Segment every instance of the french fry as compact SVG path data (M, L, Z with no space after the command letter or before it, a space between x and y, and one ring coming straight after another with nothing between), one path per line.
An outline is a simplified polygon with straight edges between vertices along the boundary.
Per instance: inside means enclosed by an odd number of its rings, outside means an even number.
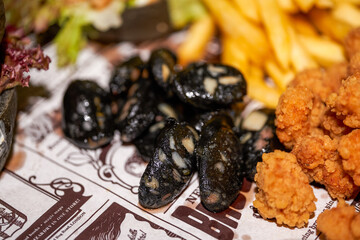
M303 46L312 57L321 65L325 67L331 66L332 64L345 61L345 56L344 49L342 45L328 39L317 37L306 36L298 34L298 38Z
M304 70L308 68L314 68L319 67L317 63L303 47L297 38L296 33L291 24L289 24L287 29L290 37L291 46L290 57L291 65L297 73Z
M333 8L332 13L332 15L337 19L341 21L343 21L349 24L354 28L360 26L360 9L358 8L354 5L350 3L342 2L343 3L339 3Z
M269 56L267 55L263 57L265 58L259 58L259 57L256 52L257 51L253 51L252 47L248 42L243 40L239 38L235 38L231 37L233 42L236 42L237 48L241 49L247 57L249 61L250 62L258 66L262 66L264 63L263 59L264 59Z
M306 13L307 12L313 7L316 2L316 0L294 0L298 6L301 10L301 11Z
M276 0L256 0L263 23L268 36L270 40L271 45L276 57L280 64L284 69L288 68L290 63L290 41L289 36L287 32L287 26L285 22L285 18Z
M335 4L333 0L317 0L315 4L316 7L322 9L326 9L334 7L334 3Z
M349 3L357 5L360 5L360 0L332 0L335 1L333 2L337 4L340 3Z
M360 0L257 0L253 1L241 0L221 0L217 1L207 0L202 0L209 10L221 31L223 51L221 57L221 62L235 67L242 71L248 83L248 94L251 98L263 102L266 106L275 108L280 95L286 88L288 84L295 76L299 72L309 68L328 67L336 63L346 61L344 47L342 46L344 39L353 27L360 26ZM271 78L276 86L272 87L264 81L265 76Z
M292 0L277 0L277 1L279 5L282 10L288 13L294 13L298 12L298 8L294 1Z
M221 30L226 34L231 35L244 41L246 41L256 56L257 55L260 59L264 58L268 55L269 51L269 47L266 36L262 29L258 26L247 20L241 13L237 11L229 0L213 1L215 0L202 0L203 2L211 13Z
M259 15L256 3L254 1L244 0L232 0L234 4L241 13L250 20L256 23L260 23L261 20Z
M204 54L206 47L208 43L215 34L215 25L210 15L208 15L193 23L190 27L187 34L186 38L182 44L179 47L177 51L180 65L186 65L191 62L196 61L202 58Z
M247 83L247 94L249 97L253 99L261 102L266 106L270 108L275 109L279 100L281 93L278 89L268 86L264 81L264 75L263 70L259 67L252 65L250 69L249 74L245 76Z
M267 73L278 87L281 92L285 91L287 86L291 80L295 78L295 73L289 69L288 70L284 70L280 67L276 61L272 59L268 59L265 63L265 69Z
M238 69L245 75L249 74L250 65L261 66L265 63L262 58L261 61L257 56L253 55L251 50L244 42L227 35L224 33L221 39L222 41L222 48L223 46L221 57L221 61L224 63L234 67Z
M343 42L344 39L349 32L352 28L350 24L340 21L336 19L330 14L329 15L329 11L318 9L314 9L309 12L309 17L314 25L325 35L339 42Z
M297 32L304 35L314 36L318 36L318 33L316 29L312 23L308 20L309 19L303 16L305 15L296 14L298 15L293 15L289 17L290 21L294 28L296 32Z
M221 58L221 62L222 62L229 65L234 67L241 71L244 75L247 75L247 73L249 66L249 61L248 57L243 49L242 49L240 44L238 44L237 40L231 37L224 34L223 33L222 40L222 46L223 48Z

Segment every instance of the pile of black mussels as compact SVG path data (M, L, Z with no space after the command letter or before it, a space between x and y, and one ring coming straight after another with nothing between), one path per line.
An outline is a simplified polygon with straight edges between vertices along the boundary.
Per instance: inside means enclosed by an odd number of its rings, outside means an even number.
M195 62L182 69L178 68L176 55L167 48L153 50L148 61L144 62L139 56L135 56L115 67L109 83L109 91L103 89L93 80L75 80L70 83L64 95L62 109L62 127L64 134L72 143L81 148L94 149L104 146L111 141L116 130L120 132L121 142L134 144L138 152L148 164L140 180L139 195L139 203L146 208L159 208L173 201L187 186L193 174L197 171L199 177L201 202L209 211L218 212L225 210L237 197L245 177L252 182L256 171L256 165L261 159L262 153L281 147L276 137L273 111L265 109L252 112L245 118L239 118L242 110L235 110L234 104L243 104L247 88L246 82L241 72L231 66L215 63Z

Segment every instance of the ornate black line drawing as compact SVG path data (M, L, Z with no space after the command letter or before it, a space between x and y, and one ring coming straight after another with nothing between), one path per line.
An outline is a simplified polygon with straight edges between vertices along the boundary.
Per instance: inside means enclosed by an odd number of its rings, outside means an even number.
M114 202L89 226L75 239L80 240L89 240L87 239L96 240L129 239L147 239L147 235L149 231L151 232L155 231L161 239L163 237L167 239L176 239L185 240L175 233L168 230L160 226Z
M63 233L70 228L63 228L78 215L83 212L81 208L92 196L84 196L85 189L84 186L79 183L75 182L68 178L62 177L57 178L48 183L49 182L43 183L38 181L36 176L29 176L28 183L41 192L47 195L55 200L55 203L50 208L44 209L44 212L39 216L28 220L32 224L20 234L17 239L51 239L51 237L57 234L61 231Z
M122 187L130 191L134 194L138 194L138 183L140 179L141 175L145 168L146 164L136 153L129 157L125 161L121 148L121 143L119 139L115 138L110 145L105 147L100 150L91 150L79 149L79 151L69 153L65 160L67 162L75 166L81 166L86 164L90 164L97 172L100 179L104 181L113 183ZM128 181L128 177L129 178L137 179L136 185L132 184L131 181Z
M54 190L54 194L58 197L60 197L64 196L66 191L70 191L81 194L84 192L84 187L80 184L76 183L71 180L67 178L58 178L49 183L37 183L35 182L36 178L36 176L31 176L29 179L29 183L33 184L37 186L49 186Z
M27 218L25 214L22 213L5 202L0 199L0 240L9 238L14 235L14 233L23 228L24 224L27 222Z

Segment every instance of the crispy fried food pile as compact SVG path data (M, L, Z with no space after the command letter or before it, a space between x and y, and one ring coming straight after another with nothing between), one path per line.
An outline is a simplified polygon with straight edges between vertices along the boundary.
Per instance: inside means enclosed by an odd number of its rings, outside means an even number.
M351 31L344 41L348 61L336 64L328 68L308 69L296 75L280 98L276 111L276 119L277 135L280 141L291 153L277 152L263 155L263 163L258 163L256 179L258 190L254 204L263 218L276 218L277 224L283 224L293 227L303 227L307 222L311 212L315 210L314 197L309 182L316 182L321 184L325 187L332 198L340 200L353 198L360 187L360 27ZM339 220L323 220L335 225ZM297 195L293 191L299 191L306 198ZM344 210L335 210L335 214L340 213ZM332 239L352 239L350 238L328 238ZM307 176L306 182L302 176ZM359 232L359 227L355 230Z
M310 186L308 179L297 162L296 157L292 154L277 150L276 149L273 153L263 154L263 162L259 162L257 166L257 174L254 176L259 190L256 194L256 199L253 204L258 210L262 217L268 219L275 218L278 224L284 224L293 227L303 227L307 223L309 218L316 208L315 203L316 199Z
M337 64L327 69L316 69L306 70L298 74L281 97L276 110L276 116L277 134L280 140L296 157L298 162L310 180L323 184L328 191L332 198L341 199L350 198L360 186L360 131L360 76L360 27L351 31L345 39L345 48L349 61Z
M329 210L325 210L324 212L320 214L317 220L317 229L326 235L326 239L331 240L345 239L350 240L360 240L360 213L355 211L355 207L346 205L345 201L340 201L337 207Z
M336 115L337 119L342 120L345 125L351 128L360 128L360 90L359 92L360 86L360 72L356 72L351 75L343 81L338 93L332 93L329 97L327 101L328 106Z
M342 162L344 170L352 177L354 181L357 186L360 186L360 133L360 129L355 129L357 130L354 130L350 133L341 137L339 145L339 151L340 155L342 158Z
M342 161L337 150L337 140L332 139L327 135L319 134L317 135L308 135L302 138L294 147L291 152L295 155L304 172L308 176L310 181L314 181L323 184L327 189L331 197L336 198L346 198L352 195L356 188L351 177L342 169Z

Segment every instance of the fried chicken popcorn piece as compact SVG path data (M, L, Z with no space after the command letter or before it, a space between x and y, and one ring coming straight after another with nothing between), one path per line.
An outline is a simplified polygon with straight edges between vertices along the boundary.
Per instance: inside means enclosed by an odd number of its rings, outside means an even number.
M326 135L310 135L303 137L300 142L299 140L295 145L291 152L296 156L298 162L311 181L313 180L325 186L332 198L338 198L342 199L350 197L357 188L354 184L352 178L343 170L340 158L337 149L337 141L332 139Z
M360 52L356 52L350 59L348 66L348 71L350 75L354 74L360 71Z
M310 118L312 109L314 104L314 95L308 88L300 86L290 87L281 95L279 102L275 112L276 116L276 120L275 123L277 128L276 133L281 143L283 143L286 148L290 149L295 145L296 140L308 134L310 130L311 126Z
M355 211L355 207L346 205L344 202L339 202L338 207L327 210L320 214L317 220L317 229L326 235L326 239L331 240L337 240L341 239L352 240L360 240L360 213Z
M304 227L310 217L316 208L315 203L316 199L307 177L298 164L296 158L293 154L278 150L271 153L263 153L263 161L257 164L257 173L255 176L255 181L257 184L258 190L255 201L253 203L254 207L257 208L261 216L266 219L270 219L275 218L278 225L283 224L292 227Z
M324 83L325 75L326 72L322 69L318 68L314 69L308 69L298 73L293 80L289 83L289 87L301 86L310 89L315 95L320 97L322 101L325 101L327 97L331 92L331 89L327 87Z
M320 98L322 102L325 102L328 96L336 89L341 85L341 81L343 77L346 77L347 73L347 65L338 63L332 66L325 70L321 68L313 69L307 69L303 71L298 73L293 80L289 83L289 87L301 86L307 88L311 90L315 96Z
M342 85L339 90L338 94L334 93L328 97L327 104L336 115L339 119L343 119L343 123L348 126L352 128L360 128L360 72L359 72L352 75L342 82Z
M356 28L352 30L351 30L345 38L345 39L344 43L345 51L349 59L355 54L355 53L360 52L360 28Z
M333 142L329 137L325 135L321 136L313 136L309 135L302 138L294 147L291 152L293 154L296 156L298 162L305 172L309 177L311 181L314 180L318 182L322 181L323 177L322 169L324 166L326 160L330 160L334 161L337 157L336 146Z
M323 118L326 112L327 108L324 102L323 102L318 98L316 97L314 98L313 107L311 111L310 117L309 119L311 128L310 130L310 134L313 134L318 132L322 133L321 125L323 121Z
M324 81L324 85L329 89L331 93L338 92L339 89L342 83L342 80L347 78L348 74L349 74L348 63L346 62L341 62L332 65L325 70L326 71L325 76L323 80Z
M352 128L349 127L344 124L342 120L337 118L336 115L337 114L333 112L329 109L327 109L322 118L321 126L325 129L328 135L332 138L338 138L342 136L351 132Z
M359 146L360 140L360 129L355 129L350 133L341 137L339 144L338 150L342 159L342 164L345 171L351 175L354 181L357 186L360 186L360 144Z

